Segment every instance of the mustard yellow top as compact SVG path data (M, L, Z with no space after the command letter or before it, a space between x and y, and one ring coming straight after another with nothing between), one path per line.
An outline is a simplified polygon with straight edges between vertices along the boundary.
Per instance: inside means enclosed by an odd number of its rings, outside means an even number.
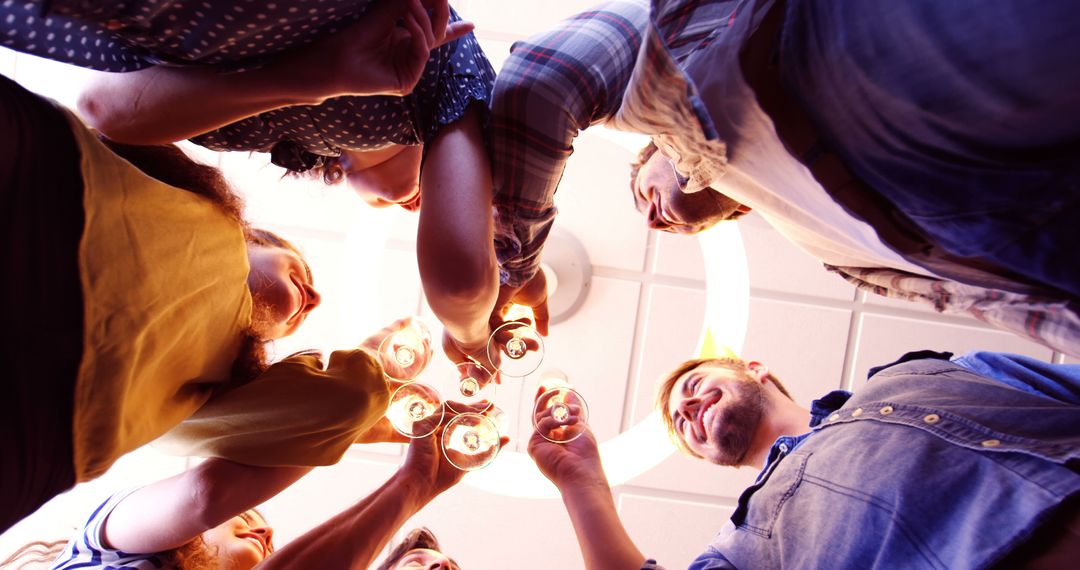
M79 256L84 302L84 350L76 385L73 430L75 480L86 481L103 473L118 457L162 435L205 405L217 384L227 381L251 315L251 299L246 280L249 269L244 238L240 226L206 198L152 179L104 146L74 115L68 114L82 155L85 225ZM357 434L369 428L384 412L388 396L379 365L363 351L350 351L337 358L351 364L323 372L314 360L278 364L264 383L263 376L241 388L215 397L223 406L207 406L199 418L198 440L178 435L173 441L204 453L256 464L322 465L336 462ZM236 429L238 415L247 426L273 426L274 433Z

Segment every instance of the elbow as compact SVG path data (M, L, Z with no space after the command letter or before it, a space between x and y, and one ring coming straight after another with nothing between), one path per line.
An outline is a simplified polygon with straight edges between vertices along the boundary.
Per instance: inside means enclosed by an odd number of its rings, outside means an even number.
M109 138L123 143L120 137L116 136L119 130L116 120L115 113L110 113L110 107L103 101L104 97L99 91L92 89L87 89L80 94L77 101L77 110L83 121Z
M227 498L229 492L227 483L235 477L239 465L223 459L209 458L183 474L187 480L185 485L189 493L189 512L192 520L197 521L199 527L208 529L215 527L237 513L223 512L223 507L229 504Z
M421 267L421 275L425 292L433 309L439 309L438 304L447 307L465 307L488 304L493 304L498 291L498 273L493 258L479 259L467 256L455 259L445 257L437 258Z
M78 97L76 107L79 115L86 124L110 140L121 143L135 145L145 145L166 144L173 141L158 140L148 136L148 131L132 124L131 119L134 114L135 110L126 108L113 101L107 90L91 87L81 93Z

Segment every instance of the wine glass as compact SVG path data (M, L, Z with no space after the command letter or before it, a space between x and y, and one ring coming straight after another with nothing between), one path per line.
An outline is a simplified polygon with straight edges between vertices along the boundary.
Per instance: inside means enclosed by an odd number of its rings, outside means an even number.
M497 421L501 412L495 409L494 418L478 413L468 412L457 415L448 422L442 434L442 449L445 457L455 467L464 471L471 471L485 467L493 461L499 450L501 443L501 436Z
M456 365L455 387L445 388L444 392L456 394L446 402L446 406L454 413L483 412L491 407L496 388L492 373L472 358L465 362ZM487 402L486 406L480 404L485 401ZM443 380L447 384L450 380Z
M410 382L399 387L391 397L386 416L396 431L410 438L419 438L431 435L442 421L444 414L444 407L439 393L432 387L426 384L417 382Z
M536 370L544 359L544 342L536 329L522 319L532 319L531 309L520 305L513 305L505 317L506 321L492 332L487 344L487 355L490 362L494 364L500 374L513 377L524 377Z
M568 443L583 434L588 421L588 407L585 399L562 378L556 377L547 377L541 384L541 392L536 400L533 412L533 425L541 436L554 443Z
M427 325L417 317L412 317L407 325L400 330L389 335L380 343L377 356L387 378L399 382L409 382L415 379L427 366L432 356L431 335Z

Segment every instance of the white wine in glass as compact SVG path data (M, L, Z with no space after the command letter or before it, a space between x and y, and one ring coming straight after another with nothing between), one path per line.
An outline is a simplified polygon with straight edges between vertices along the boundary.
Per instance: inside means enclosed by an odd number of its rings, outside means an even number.
M498 453L501 443L501 436L496 421L482 414L469 412L457 415L448 422L442 434L442 447L444 455L453 466L461 470L470 471L482 468L491 463Z
M431 335L429 329L425 323L417 317L412 317L407 325L400 330L387 336L380 344L377 357L387 378L399 382L411 382L427 367L433 353L431 345Z
M512 377L525 377L537 369L543 361L544 353L543 339L536 329L521 318L531 316L531 309L515 304L504 318L508 320L494 330L488 340L487 353L490 362L495 365L500 374Z
M444 407L439 394L433 387L417 382L412 382L403 385L397 389L391 397L386 416L396 431L410 438L418 438L427 436L435 432L444 415Z
M475 360L471 360L456 365L456 375L454 387L446 386L449 380L440 382L444 393L453 394L445 403L452 413L483 412L490 407L495 395L496 387L493 374ZM487 401L487 406L478 408L482 401Z
M580 393L573 389L562 378L550 377L540 384L542 391L536 400L533 412L533 425L541 436L554 443L566 443L572 441L581 435L587 426L589 413L587 403Z

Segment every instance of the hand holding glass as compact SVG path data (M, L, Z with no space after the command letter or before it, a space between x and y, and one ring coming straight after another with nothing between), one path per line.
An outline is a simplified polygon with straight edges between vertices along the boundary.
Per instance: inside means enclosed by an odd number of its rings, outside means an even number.
M588 407L584 398L567 384L560 382L550 382L541 386L542 393L537 397L533 413L533 424L538 433L547 440L556 443L567 443L577 438L585 431L588 421Z
M377 355L378 360L382 366L385 374L389 379L400 382L408 382L414 380L427 366L432 356L431 337L429 329L419 318L413 317L405 327L387 336L380 344Z

